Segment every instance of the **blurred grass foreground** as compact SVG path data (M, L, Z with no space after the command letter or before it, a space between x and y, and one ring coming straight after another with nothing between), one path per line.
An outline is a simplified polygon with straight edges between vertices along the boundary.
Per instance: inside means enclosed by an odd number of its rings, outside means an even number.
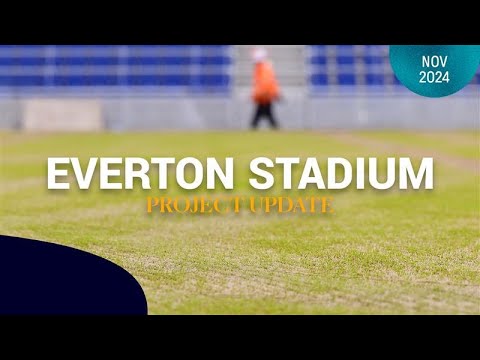
M150 314L196 314L225 313L240 314L330 313L475 314L480 313L480 202L479 153L480 135L478 131L438 132L303 132L251 133L245 132L53 134L2 132L0 154L1 233L63 244L88 251L111 260L128 270L138 279L146 293ZM47 158L56 156L77 157L84 163L91 157L128 156L134 157L171 156L179 159L194 154L198 159L234 157L237 168L246 170L251 160L259 156L272 158L285 156L316 157L320 163L328 157L344 156L353 163L356 157L376 157L385 165L387 157L407 156L416 161L429 155L435 159L435 186L433 190L403 191L392 189L386 191L346 189L334 193L335 213L322 216L303 214L280 214L202 215L147 213L145 203L146 196L179 196L187 193L175 185L162 192L152 184L152 190L110 191L93 187L88 190L53 191L47 189ZM266 195L310 196L319 190L283 191L281 181L266 192L255 190L248 184L248 171L237 171L235 175L235 194L249 196ZM198 189L194 195L222 195L227 192ZM300 176L300 169L291 175L297 180ZM324 190L321 195L332 195L332 191ZM382 165L378 174L385 175Z

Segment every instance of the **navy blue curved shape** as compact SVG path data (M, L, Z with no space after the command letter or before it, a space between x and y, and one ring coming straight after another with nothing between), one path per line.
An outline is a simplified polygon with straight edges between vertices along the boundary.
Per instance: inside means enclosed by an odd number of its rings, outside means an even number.
M142 288L132 275L114 263L92 254L68 247L40 241L6 236L0 236L0 314L41 314L86 315L147 315L147 302Z

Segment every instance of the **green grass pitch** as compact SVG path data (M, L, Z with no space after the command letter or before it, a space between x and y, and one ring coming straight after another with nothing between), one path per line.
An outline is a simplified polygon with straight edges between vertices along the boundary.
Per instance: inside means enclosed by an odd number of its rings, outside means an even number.
M438 132L256 132L85 134L49 134L1 133L0 203L1 207L0 234L39 239L83 249L111 260L131 272L144 288L151 314L262 314L309 313L318 314L392 314L480 313L480 133L476 131ZM284 214L200 215L167 215L146 213L146 197L160 195L159 191L99 191L96 185L89 190L48 191L46 179L47 157L72 156L86 160L90 157L107 156L136 156L148 158L154 156L235 158L236 177L235 194L246 195L261 194L248 186L248 165L251 159L260 156L314 156L321 160L334 155L349 158L375 156L382 160L389 156L435 157L435 189L431 191L383 191L363 190L290 192L289 195L329 195L334 197L335 215ZM173 187L165 194L172 195L186 193ZM277 185L269 194L286 195Z

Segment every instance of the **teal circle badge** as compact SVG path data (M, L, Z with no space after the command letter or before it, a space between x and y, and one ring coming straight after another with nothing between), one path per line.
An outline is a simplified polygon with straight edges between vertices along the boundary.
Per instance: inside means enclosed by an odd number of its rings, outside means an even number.
M462 89L472 81L480 64L480 46L476 45L392 45L390 48L390 60L393 71L400 82L413 92L420 95L434 98L447 96L455 93Z

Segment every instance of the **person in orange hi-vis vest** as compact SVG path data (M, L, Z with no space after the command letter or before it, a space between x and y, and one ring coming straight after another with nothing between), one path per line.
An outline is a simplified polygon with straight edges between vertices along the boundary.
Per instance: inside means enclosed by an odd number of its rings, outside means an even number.
M278 129L278 124L274 117L272 109L272 104L276 101L280 99L280 90L272 64L267 60L267 51L263 48L255 48L252 55L255 64L254 71L253 82L252 99L256 105L255 113L252 120L251 127L256 130L261 119L264 117L269 120L271 127L275 129Z

